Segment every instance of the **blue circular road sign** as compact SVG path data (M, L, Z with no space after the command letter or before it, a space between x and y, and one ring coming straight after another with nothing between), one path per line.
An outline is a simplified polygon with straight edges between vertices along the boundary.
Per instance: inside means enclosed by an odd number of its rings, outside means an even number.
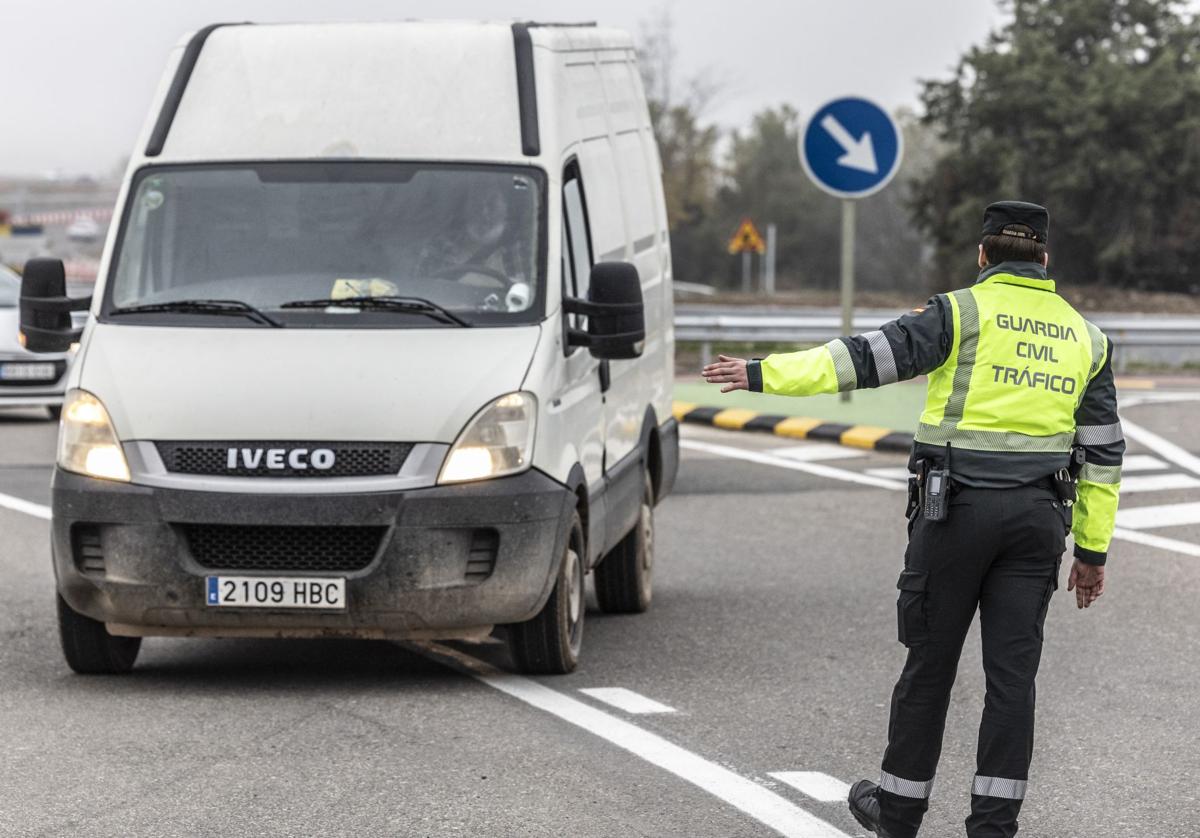
M800 139L800 156L808 176L824 191L841 198L862 198L879 191L889 182L899 168L902 156L902 138L897 126L888 113L877 105L864 99L848 97L829 102L814 114Z

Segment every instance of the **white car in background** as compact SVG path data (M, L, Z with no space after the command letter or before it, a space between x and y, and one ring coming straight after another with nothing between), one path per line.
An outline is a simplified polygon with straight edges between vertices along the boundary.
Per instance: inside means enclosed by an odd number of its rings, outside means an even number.
M66 233L69 240L84 243L91 243L99 239L102 233L101 227L97 221L87 216L76 218L67 228Z
M19 340L19 315L20 277L0 265L0 408L40 406L46 407L52 418L57 419L61 411L64 395L66 377L74 352L55 354L35 354L25 350Z

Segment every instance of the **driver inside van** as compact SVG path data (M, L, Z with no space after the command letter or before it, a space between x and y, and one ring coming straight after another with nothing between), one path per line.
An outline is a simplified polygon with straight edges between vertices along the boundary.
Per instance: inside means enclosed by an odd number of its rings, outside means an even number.
M417 270L421 276L453 280L491 292L482 299L486 309L516 311L528 307L533 269L528 253L523 253L520 245L526 237L515 228L519 208L515 200L511 202L503 184L491 181L483 189L469 190L464 194L451 223L444 225L442 231L430 238L420 251ZM513 181L510 190L525 188L522 181Z

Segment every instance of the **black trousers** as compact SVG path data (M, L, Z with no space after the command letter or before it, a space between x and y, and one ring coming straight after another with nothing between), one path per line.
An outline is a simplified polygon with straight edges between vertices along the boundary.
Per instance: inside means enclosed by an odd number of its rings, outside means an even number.
M880 800L882 824L894 838L916 837L928 803L940 754L947 709L964 639L978 607L981 617L983 662L986 676L986 697L978 737L977 768L966 827L970 838L1004 838L1015 835L1032 755L1035 705L1035 679L1041 656L1045 616L1058 576L1071 516L1047 485L1004 489L956 488L946 521L931 522L919 517L910 526L910 540L898 586L899 640L909 649L905 667L893 692L887 746L882 765Z

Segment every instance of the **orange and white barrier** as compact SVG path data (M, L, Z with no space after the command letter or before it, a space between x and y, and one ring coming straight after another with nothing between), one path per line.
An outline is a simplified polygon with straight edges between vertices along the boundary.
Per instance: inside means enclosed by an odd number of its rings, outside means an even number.
M52 211L13 216L9 223L13 226L66 225L80 218L90 218L97 221L107 221L113 216L113 207L102 207L100 208L90 208Z

